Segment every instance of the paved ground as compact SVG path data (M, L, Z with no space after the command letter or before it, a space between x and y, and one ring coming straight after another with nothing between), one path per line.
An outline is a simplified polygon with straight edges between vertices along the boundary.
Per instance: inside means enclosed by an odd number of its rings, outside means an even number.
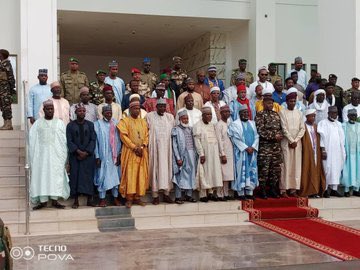
M212 269L237 269L241 268L260 269L291 269L295 270L306 269L326 270L331 269L360 269L360 261L352 262L341 262L337 259L298 243L275 233L254 225L248 226L199 228L133 231L125 231L113 233L80 234L74 235L19 237L14 239L14 246L24 247L28 245L34 249L35 255L31 260L27 261L22 258L16 261L14 269L58 270L99 269L103 270L114 269ZM348 221L340 223L360 229L360 221ZM58 251L43 250L50 247L42 245L57 245Z

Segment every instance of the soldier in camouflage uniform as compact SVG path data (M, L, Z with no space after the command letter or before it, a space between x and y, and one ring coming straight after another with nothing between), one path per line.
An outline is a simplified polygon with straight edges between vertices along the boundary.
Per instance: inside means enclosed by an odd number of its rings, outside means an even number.
M102 70L98 70L96 73L96 75L97 81L91 82L90 85L89 90L90 98L90 102L98 106L99 105L103 103L104 103L103 89L105 85L104 81L106 76L106 72Z
M337 81L337 76L334 74L330 74L329 77L329 82L335 85L334 90L335 101L335 105L338 109L339 115L339 119L342 123L342 109L344 106L344 90L340 86L336 85Z
M352 77L351 83L352 87L344 92L344 94L343 107L351 103L351 93L354 91L360 91L359 88L359 84L360 80L358 78L354 77L353 79Z
M80 99L80 89L84 86L90 87L89 86L89 82L87 77L85 73L78 70L79 68L79 62L76 58L72 57L69 60L69 70L61 74L60 79L61 88L63 97L69 101L70 105L77 103L79 103Z
M152 91L150 88L147 83L142 81L141 78L141 72L140 70L136 68L132 68L131 70L132 80L140 82L139 83L138 90L138 94L146 98L152 97L151 96ZM132 92L132 90L130 86L130 81L127 85L126 83L126 94L128 94Z
M252 73L246 71L247 60L245 59L240 59L238 63L239 64L239 68L238 69L234 69L231 76L231 85L235 85L235 83L236 79L239 74L243 74L245 78L246 85L248 88L250 84L254 82L254 77Z
M2 116L4 120L4 125L0 129L1 130L13 130L12 123L12 111L11 107L12 101L12 95L16 94L15 85L15 79L13 71L12 66L9 59L8 60L9 55L9 51L1 49L0 52L0 109L2 112Z
M282 78L281 76L277 74L277 67L275 63L270 63L268 66L269 74L268 81L272 83L274 85L276 81L277 81L281 80L282 82Z
M182 65L182 58L178 56L174 56L176 57L173 57L173 61L174 65L170 75L170 86L175 92L177 98L184 91L185 85L185 80L186 80L188 76L186 72L186 71L181 69Z
M150 88L150 92L152 92L155 88L158 81L158 76L154 73L150 71L151 67L151 62L150 58L144 58L143 63L143 70L141 73L140 78L142 82L148 84L146 85Z
M279 198L279 195L276 189L277 182L280 180L282 159L281 141L283 137L283 134L281 126L280 116L272 110L274 102L272 96L265 96L263 102L264 110L256 114L255 121L258 133L260 138L259 142L258 159L258 171L260 188L261 188L260 198L267 199L268 196L274 198ZM266 185L270 186L269 193L266 192Z

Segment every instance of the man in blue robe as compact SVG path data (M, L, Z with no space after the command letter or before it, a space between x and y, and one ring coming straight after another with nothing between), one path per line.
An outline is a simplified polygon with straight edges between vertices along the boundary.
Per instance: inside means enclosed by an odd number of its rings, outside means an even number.
M257 154L259 142L259 136L254 121L249 120L249 116L248 107L245 105L241 105L239 113L240 118L230 124L228 131L229 136L234 145L235 169L235 180L232 184L232 189L238 192L239 198L241 200L250 199L254 199L253 194L253 190L257 187L259 183L258 181Z
M94 125L96 134L97 135L95 151L96 165L97 168L95 174L94 183L98 190L100 200L99 207L106 207L106 191L111 189L114 199L114 203L117 207L121 205L120 201L118 198L119 194L118 189L120 182L120 157L121 143L117 128L116 129L117 123L112 117L112 109L111 105L107 105L102 108L103 119L96 121Z
M39 83L31 87L29 91L28 97L27 112L27 116L31 123L32 124L38 119L40 118L39 113L42 103L53 96L52 95L50 85L47 84L48 75L47 77L48 70L46 69L40 69L38 75L38 77Z
M352 189L354 196L360 196L360 159L360 123L356 122L357 116L357 109L349 109L348 112L348 117L349 121L342 124L344 130L345 138L345 144L346 158L343 170L342 178L341 183L345 188L345 197L350 197L350 189Z
M96 141L96 134L94 129L94 125L91 121L85 120L86 110L84 104L80 103L75 105L76 120L69 123L66 130L67 142L69 154L70 174L70 195L75 198L72 208L77 209L79 205L78 197L80 194L87 195L87 206L94 206L92 203L92 197L94 193L94 187L93 183L95 162L95 158L94 154Z
M193 135L192 130L189 126L189 119L187 111L183 110L178 113L180 124L173 128L171 134L172 138L173 158L173 182L175 185L175 203L183 205L184 201L195 202L197 201L192 197L192 190L196 188L196 182L195 182L197 162L197 155L194 143ZM181 191L185 189L185 198L183 201Z

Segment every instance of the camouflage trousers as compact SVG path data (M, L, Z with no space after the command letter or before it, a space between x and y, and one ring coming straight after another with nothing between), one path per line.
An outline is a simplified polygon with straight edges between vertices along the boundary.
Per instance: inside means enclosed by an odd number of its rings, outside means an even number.
M2 112L2 116L4 120L11 120L12 118L12 111L11 107L12 101L12 94L11 96L10 90L7 84L5 85L1 84L1 81L0 84L0 109Z
M259 182L260 186L264 186L267 184L270 186L275 186L280 179L281 175L281 165L283 161L281 148L280 143L269 143L265 144L260 144L258 154L258 170Z

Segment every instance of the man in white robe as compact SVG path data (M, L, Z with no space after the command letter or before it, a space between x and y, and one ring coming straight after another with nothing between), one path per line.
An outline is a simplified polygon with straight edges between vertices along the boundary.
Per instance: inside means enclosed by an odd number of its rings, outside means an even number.
M340 122L337 121L338 114L338 110L336 106L329 106L328 111L328 118L323 120L319 122L317 131L320 135L320 143L322 154L323 163L326 180L326 185L327 189L323 196L328 199L330 196L343 197L337 190L338 186L340 183L340 179L346 157L345 148L345 137L343 129Z
M325 99L326 92L322 89L319 89L314 92L314 96L315 96L314 102L309 105L309 109L314 109L316 110L316 114L315 123L317 124L322 120L326 119L328 116L328 110L329 104Z
M197 122L201 120L202 116L202 114L200 110L194 107L194 100L192 94L188 94L185 98L184 100L185 102L185 107L182 108L178 110L178 113L182 112L182 111L186 111L189 119L189 124L188 122L189 127L193 127ZM179 114L178 114L176 116L176 123L177 125L180 124L179 118Z
M234 198L229 196L229 185L234 179L234 152L233 145L228 135L228 126L230 122L228 120L230 116L230 109L228 105L224 105L220 109L221 118L217 124L216 123L215 130L216 134L219 145L221 164L222 175L223 187L217 189L217 193L219 201L224 201L233 199Z
M202 109L202 120L195 124L193 130L196 150L199 156L199 158L196 178L199 186L200 194L199 194L201 202L208 202L208 200L216 201L217 197L213 194L215 189L223 186L221 168L219 148L216 136L214 124L211 123L212 117L212 112L211 107L204 106Z
M64 123L59 119L54 117L54 105L51 98L43 103L44 113L44 117L37 120L31 128L29 135L29 150L30 156L31 178L30 195L32 203L37 204L33 209L36 210L46 207L48 200L52 199L52 206L61 210L66 207L57 202L59 198L66 200L70 194L69 179L65 167L67 159L67 154L66 129Z
M279 112L284 137L281 142L281 146L283 154L284 162L282 169L280 184L280 196L287 198L288 196L286 192L288 191L290 197L298 197L296 192L300 190L302 161L302 144L301 139L305 133L305 127L302 113L297 109L295 107L297 99L297 92L288 91L286 97L287 108L285 108Z
M64 122L65 126L70 122L70 106L69 101L61 97L61 88L60 83L56 81L57 82L53 82L50 86L52 94L52 98L49 98L53 101L54 111L54 117L58 118ZM43 105L42 105L39 111L39 117L44 117L44 114Z
M347 122L349 120L348 117L348 111L352 109L355 109L357 112L358 117L360 117L360 92L353 91L351 95L351 103L347 105L343 108L343 122Z
M172 186L172 151L171 132L175 122L173 115L165 112L166 110L166 100L160 97L157 101L157 111L150 112L146 115L146 119L149 129L149 179L152 190L153 204L155 205L159 204L159 191L164 190L164 202L171 203L175 202L169 197Z

